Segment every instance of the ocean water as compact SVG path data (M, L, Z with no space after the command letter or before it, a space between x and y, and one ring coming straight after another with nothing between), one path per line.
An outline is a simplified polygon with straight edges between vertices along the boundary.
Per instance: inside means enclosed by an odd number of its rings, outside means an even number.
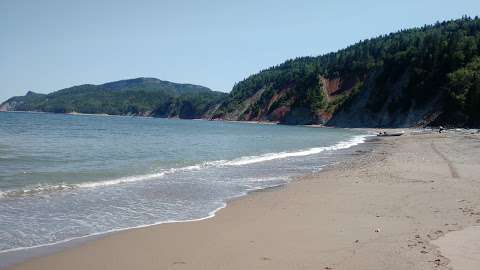
M341 129L324 129L303 127L224 122L125 117L19 113L0 113L0 253L54 244L92 235L161 223L202 219L212 216L215 211L225 206L227 200L243 195L251 191L285 184L296 176L320 170L324 166L334 161L337 153L363 142L367 134L355 130Z

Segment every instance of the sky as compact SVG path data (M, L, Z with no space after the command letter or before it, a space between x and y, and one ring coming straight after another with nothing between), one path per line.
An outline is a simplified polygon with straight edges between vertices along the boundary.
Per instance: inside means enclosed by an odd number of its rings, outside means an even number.
M390 32L468 15L473 17L480 14L480 0L405 0L399 1L377 0L352 1L332 0L293 1L287 0L245 0L241 1L191 0L124 1L120 0L73 0L0 0L0 102L14 95L24 95L28 90L45 93L76 85L90 83L97 84L124 79L140 77L153 77L174 82L198 84L220 91L229 92L235 83L261 70L299 56L314 56L338 50L358 41Z

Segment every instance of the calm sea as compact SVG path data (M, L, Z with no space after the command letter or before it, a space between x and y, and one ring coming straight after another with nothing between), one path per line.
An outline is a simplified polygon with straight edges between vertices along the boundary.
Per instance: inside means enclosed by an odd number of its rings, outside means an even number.
M343 129L325 129L290 126L222 122L123 117L22 113L0 113L0 253L9 251L54 244L72 239L130 228L175 221L185 221L206 218L225 205L226 200L243 195L250 191L281 185L299 175L316 171L334 160L334 154L365 141L365 134L359 131Z

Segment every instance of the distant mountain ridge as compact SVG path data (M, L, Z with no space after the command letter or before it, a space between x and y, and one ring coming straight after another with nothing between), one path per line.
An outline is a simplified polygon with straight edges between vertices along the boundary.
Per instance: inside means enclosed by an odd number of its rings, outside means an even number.
M67 88L47 94L40 94L29 91L25 96L13 97L0 105L0 111L34 111L60 113L77 113L148 116L188 118L200 118L212 106L225 97L226 93L216 92L206 87L192 84L182 84L165 81L154 78L136 78L127 80L116 81L98 85L86 84Z

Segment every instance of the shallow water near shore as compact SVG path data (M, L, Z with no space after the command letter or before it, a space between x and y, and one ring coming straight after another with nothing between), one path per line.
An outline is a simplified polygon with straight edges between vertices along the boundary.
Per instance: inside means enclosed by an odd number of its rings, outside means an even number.
M210 216L218 209L224 207L226 201L251 191L285 184L296 176L317 171L334 160L337 153L363 142L366 137L365 132L345 129L327 129L272 125L257 125L238 123L144 118L18 113L0 113L0 253L50 245L84 237L154 224L202 219Z

